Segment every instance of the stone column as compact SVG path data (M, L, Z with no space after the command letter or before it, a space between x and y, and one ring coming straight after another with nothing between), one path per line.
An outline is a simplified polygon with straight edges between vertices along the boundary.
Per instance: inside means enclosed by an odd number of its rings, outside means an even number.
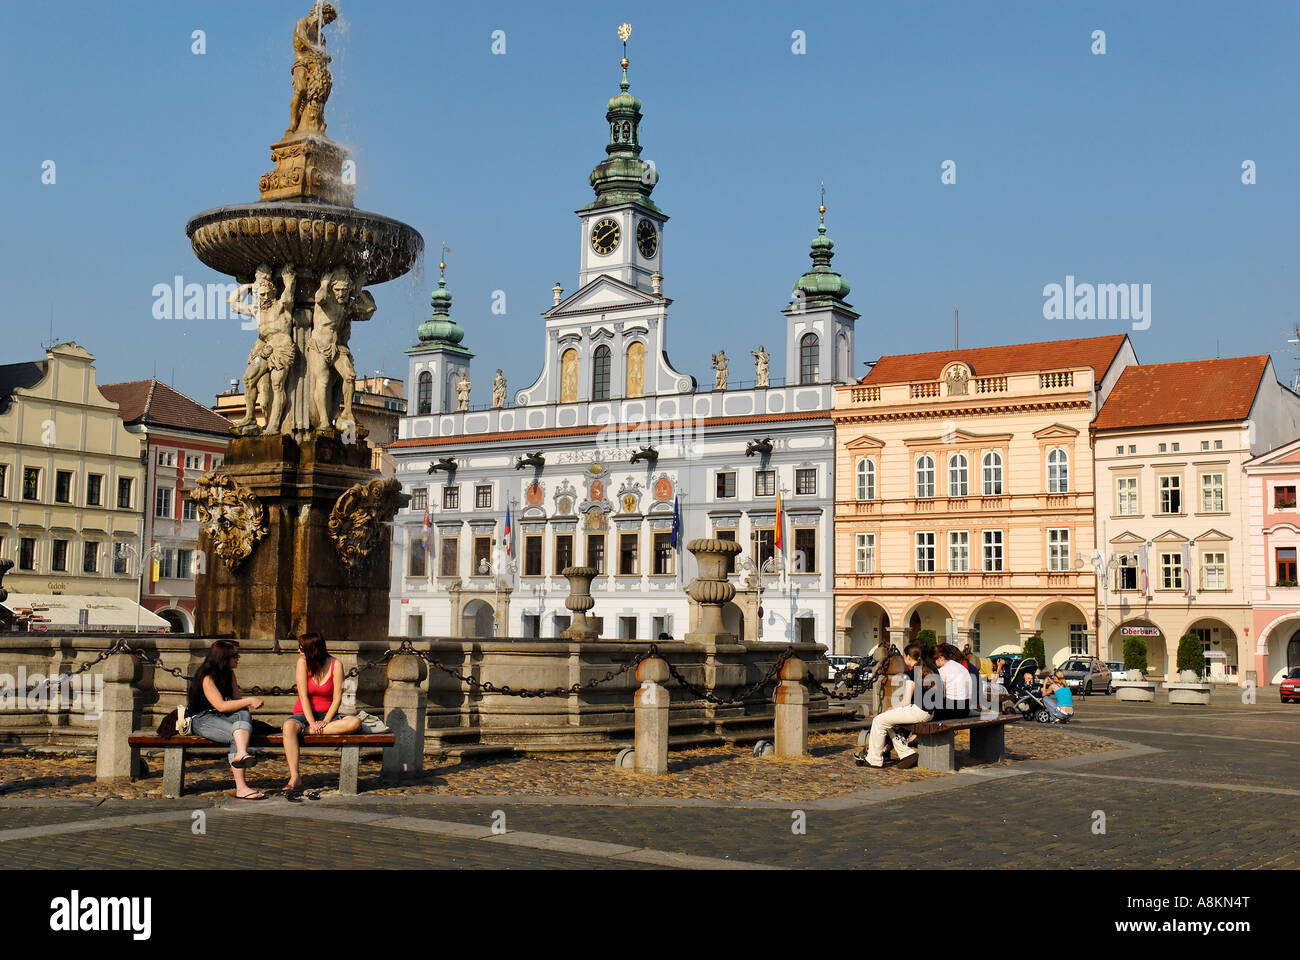
M128 738L134 733L139 705L139 696L133 685L139 679L140 663L129 654L115 654L104 661L102 671L104 686L96 755L96 780L102 782L134 778L138 773L139 764L138 755L129 747Z
M670 692L663 685L669 677L668 665L662 658L650 657L637 666L636 677L641 684L635 695L635 723L634 770L639 773L662 775L667 773Z
M689 542L686 547L695 556L697 563L697 575L688 586L687 592L692 604L698 611L695 630L684 637L687 642L736 642L737 638L723 629L722 608L734 598L737 589L728 579L727 570L728 562L743 550L738 542L709 538L699 538Z
M384 697L384 717L395 738L394 746L383 749L382 772L385 778L412 778L422 774L427 705L427 693L423 685L428 673L424 659L414 655L405 654L392 657L386 671L388 684Z
M797 657L792 657L783 664L780 674L781 680L775 691L775 755L779 757L805 756L808 752L808 721L810 692L802 681L808 676L807 665Z
M564 603L571 612L571 625L561 633L561 638L579 641L598 640L598 634L594 626L587 620L587 612L593 608L595 602L590 592L591 583L597 574L596 568L585 566L571 566L565 568L560 574L569 580L570 592Z

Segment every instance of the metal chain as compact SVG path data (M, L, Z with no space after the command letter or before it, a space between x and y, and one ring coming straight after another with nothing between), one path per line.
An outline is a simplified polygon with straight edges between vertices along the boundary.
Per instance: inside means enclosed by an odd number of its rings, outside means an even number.
M165 666L160 659L148 656L144 651L133 648L124 639L118 638L110 647L101 658L111 654L120 653L130 655L143 664L152 666L180 679L188 681L194 679L184 674L180 669Z
M397 651L419 656L433 667L483 693L496 693L523 698L566 697L608 682L627 673L649 658L658 656L658 646L652 642L646 651L623 666L610 671L603 677L575 683L567 687L558 687L543 689L515 689L508 685L499 686L489 681L479 681L445 665L428 653L416 651L408 641L403 641L402 648Z
M730 697L722 698L705 689L698 687L686 679L672 664L668 662L668 669L671 676L696 697L716 705L727 705L742 702L751 698L765 686L775 680L786 662L795 655L794 647L787 647L764 677L749 687Z

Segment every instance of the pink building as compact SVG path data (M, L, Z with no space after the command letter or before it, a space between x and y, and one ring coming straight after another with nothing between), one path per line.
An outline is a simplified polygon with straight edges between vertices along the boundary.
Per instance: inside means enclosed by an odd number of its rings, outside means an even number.
M1297 508L1297 492L1300 488L1300 439L1295 439L1248 461L1244 465L1250 523L1250 587L1253 610L1253 659L1259 684L1276 684L1286 670L1300 665L1300 589L1297 585L1297 551L1300 547L1300 512Z

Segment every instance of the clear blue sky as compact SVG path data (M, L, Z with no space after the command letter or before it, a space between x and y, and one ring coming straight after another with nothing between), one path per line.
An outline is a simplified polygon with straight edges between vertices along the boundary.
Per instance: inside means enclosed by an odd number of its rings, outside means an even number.
M1042 287L1065 280L1151 283L1152 327L1131 335L1143 363L1269 351L1285 383L1296 366L1283 334L1300 319L1294 296L1300 199L1300 107L1295 69L1300 7L1294 3L656 3L448 3L336 0L344 20L329 32L336 84L326 111L330 134L356 151L359 206L413 223L430 251L423 275L374 288L380 311L353 334L358 369L403 376L416 325L427 316L440 242L448 242L453 312L474 352L475 404L489 401L491 371L502 366L514 390L536 377L552 283L575 288L579 239L574 210L593 199L586 179L606 143L605 102L618 90L618 22L631 20L631 91L644 101L643 145L662 174L654 199L671 217L665 240L665 292L673 297L669 356L706 383L711 351L743 357L761 340L783 367L784 307L815 232L818 181L826 181L829 233L858 311L857 359L950 347L954 306L968 347L1128 331L1123 321L1044 321ZM195 260L183 231L188 217L209 207L257 199L257 182L287 121L291 28L310 2L5 3L0 49L6 146L0 153L0 260L6 288L1 362L39 358L53 312L55 334L92 350L103 382L158 376L205 403L243 369L250 338L236 323L152 319L154 284L222 280ZM1092 30L1106 30L1107 55L1090 54ZM491 32L506 31L507 55L491 55ZM1258 184L1241 185L1242 161L1256 162ZM507 292L507 316L490 313L495 289ZM206 30L206 56L190 53L194 29ZM806 31L807 55L792 54L792 30ZM42 161L56 161L57 184L41 184ZM956 161L957 184L940 184L943 161Z

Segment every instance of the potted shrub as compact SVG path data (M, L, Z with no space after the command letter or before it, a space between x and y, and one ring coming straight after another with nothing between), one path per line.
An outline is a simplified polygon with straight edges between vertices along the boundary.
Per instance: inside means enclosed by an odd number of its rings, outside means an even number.
M1182 703L1204 705L1210 705L1211 685L1202 679L1205 669L1205 660L1201 638L1195 634L1189 633L1180 638L1176 658L1176 665L1179 675L1178 681L1165 684L1170 703Z
M1146 641L1140 637L1127 637L1124 642L1124 663L1128 678L1112 680L1112 687L1118 699L1122 701L1139 702L1153 702L1156 684L1144 678L1148 668Z
M1024 657L1036 660L1040 672L1048 666L1046 659L1044 640L1042 636L1036 634L1025 641L1023 647Z

